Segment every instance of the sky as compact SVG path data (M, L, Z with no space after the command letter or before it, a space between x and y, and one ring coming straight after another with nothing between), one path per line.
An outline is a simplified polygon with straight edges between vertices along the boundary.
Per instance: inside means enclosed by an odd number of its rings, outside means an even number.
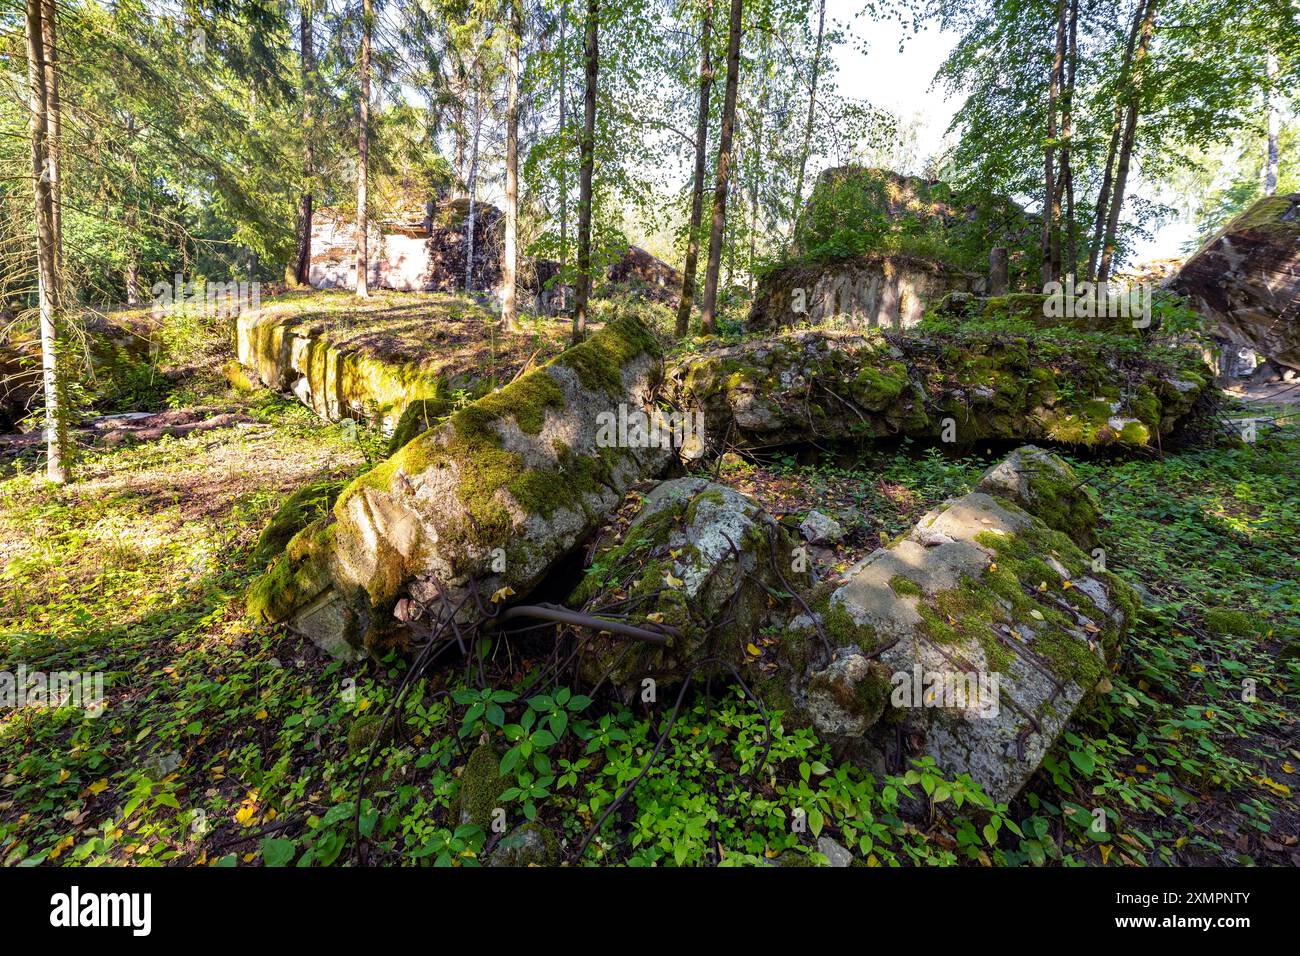
M891 20L871 20L866 13L859 16L861 0L827 0L827 19L843 25L850 25L851 41L837 48L836 55L841 90L850 97L865 99L876 107L888 109L905 121L914 116L921 120L917 128L918 152L922 158L938 151L953 115L963 102L961 96L948 96L943 88L931 85L934 75L959 38L955 32L943 31L931 26L916 34ZM1195 233L1190 223L1173 221L1160 228L1151 239L1140 241L1134 251L1132 263L1182 256L1182 245ZM1134 189L1142 190L1140 175ZM900 40L905 44L899 53Z

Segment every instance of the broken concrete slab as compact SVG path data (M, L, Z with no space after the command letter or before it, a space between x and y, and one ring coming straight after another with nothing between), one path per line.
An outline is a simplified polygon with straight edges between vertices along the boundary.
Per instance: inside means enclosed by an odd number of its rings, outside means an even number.
M677 406L702 412L708 433L739 447L758 448L791 443L841 439L868 439L899 435L934 438L959 444L989 439L1049 440L1069 444L1145 447L1173 430L1210 387L1213 375L1195 349L1155 346L1139 348L1083 334L1021 335L990 331L877 334L812 328L684 354L667 371L667 393Z
M1090 551L1097 546L1096 530L1103 516L1093 490L1083 484L1069 464L1058 456L1034 446L1024 446L1013 451L1002 461L986 470L977 483L974 490L1009 500L1028 511L1051 528L1064 534L1083 550Z
M678 631L667 646L629 645L601 636L588 641L580 668L592 683L608 674L610 681L630 696L647 677L658 682L679 682L689 673L727 673L729 667L743 668L753 661L774 606L772 595L809 584L806 570L797 570L797 543L787 531L750 498L728 487L697 476L661 482L631 506L637 509L634 519L595 542L590 570L567 602L592 614L627 613L629 623L667 624Z
M510 336L497 343L492 331L497 317L465 296L438 294L377 295L361 305L350 294L321 292L280 297L259 309L242 311L235 321L237 360L271 390L293 394L324 419L374 422L386 435L394 432L408 406L420 402L423 409L436 408L439 417L450 412L457 401L480 396L503 380L511 379L538 346L532 340L517 342ZM559 331L543 347L543 354L559 353Z
M861 738L851 755L866 763L880 766L899 738L920 744L910 756L930 755L944 774L968 773L997 802L1010 800L1030 777L1077 707L1092 693L1106 686L1109 667L1138 604L1135 592L1111 573L1094 569L1090 558L1069 538L1011 500L977 490L932 510L906 535L867 557L849 572L849 580L830 595L823 608L823 616L847 615L890 673L889 705L881 722ZM1036 449L1021 449L1017 460L1045 461ZM1061 502L1044 497L1049 512Z
M1202 245L1169 283L1170 288L1189 297L1192 306L1216 322L1223 336L1282 365L1300 370L1300 192L1261 198Z
M622 406L647 411L662 366L655 338L636 318L628 316L615 321L544 366L454 413L441 425L419 435L377 468L355 480L340 494L329 516L306 527L248 592L249 611L267 621L287 622L339 657L361 657L399 625L392 613L399 597L407 596L432 608L435 616L463 601L461 613L469 618L501 588L522 596L536 585L556 561L595 531L634 483L660 473L671 460L672 450L661 446L605 446L600 440L602 422Z

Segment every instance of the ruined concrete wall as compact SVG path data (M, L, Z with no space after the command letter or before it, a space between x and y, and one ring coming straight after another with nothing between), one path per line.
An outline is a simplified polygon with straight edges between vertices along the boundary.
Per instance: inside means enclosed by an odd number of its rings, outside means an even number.
M1188 296L1194 308L1216 321L1221 335L1236 344L1250 348L1280 364L1300 369L1300 193L1263 198L1203 245L1170 282L1171 289Z
M236 349L238 362L255 373L263 385L275 391L291 391L321 417L335 422L344 418L363 419L377 414L381 430L390 433L408 404L418 399L435 397L445 384L437 373L426 373L417 364L388 362L329 341L321 329L294 316L262 311L242 313L236 320Z
M523 596L562 557L599 527L634 483L663 471L670 459L671 449L628 445L608 447L601 443L601 416L624 406L647 411L662 368L656 341L642 324L630 316L615 321L553 361L456 412L441 425L425 432L341 493L329 517L303 529L248 594L249 612L268 621L287 621L334 655L359 658L401 627L393 612L398 598L405 595L430 608L431 615L458 605L466 615L504 586Z
M801 324L831 324L854 328L907 328L919 323L927 307L951 292L983 292L985 278L936 263L907 257L861 256L820 264L800 264L781 267L762 277L746 325L750 330L763 330Z
M1083 445L1147 446L1173 430L1213 381L1196 348L1151 347L1142 357L1115 347L1101 347L1089 338L1044 340L995 332L886 334L810 328L682 355L666 372L666 392L678 408L702 411L710 441L752 448L821 440L878 438L905 434L961 443L987 439L1044 440Z
M441 202L429 220L392 222L372 221L368 243L370 287L407 291L462 291L465 284L467 199L454 199ZM312 247L309 281L314 288L356 288L355 247L355 222L329 209L318 211L313 218ZM491 204L477 203L475 211L473 284L475 291L495 292L501 281L501 258L503 242L503 214Z

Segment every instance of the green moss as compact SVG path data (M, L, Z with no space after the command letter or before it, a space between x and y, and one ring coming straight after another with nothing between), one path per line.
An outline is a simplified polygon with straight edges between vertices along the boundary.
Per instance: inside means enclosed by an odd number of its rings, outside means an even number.
M919 596L923 593L919 584L912 580L902 575L895 575L889 582L891 589L900 596L905 595Z
M1148 444L1150 439L1150 430L1147 425L1137 421L1132 421L1125 424L1120 432L1120 439L1126 444L1144 446Z
M646 326L632 316L626 315L613 321L602 330L578 345L567 350L555 359L555 363L573 370L584 388L590 391L604 391L615 399L623 394L622 370L639 355L648 354L658 357L660 352L657 340Z
M451 401L445 397L440 397L417 399L407 405L398 420L388 444L388 455L393 455L407 445L414 438L441 423L451 410Z
M257 390L260 385L253 381L237 360L231 360L224 365L222 370L224 378L233 390L244 393L250 393Z
M264 574L253 582L246 595L246 609L255 618L269 622L284 621L296 610L324 592L331 584L329 562L336 526L323 517L307 526L291 539L284 552L271 565Z
M835 648L855 645L866 652L875 648L878 640L874 628L870 625L857 623L842 604L825 601L819 609L816 604L809 605L820 613L823 627Z
M1205 627L1213 633L1221 635L1244 636L1258 633L1260 629L1258 621L1242 611L1224 608L1211 608L1204 612L1203 619Z
M478 826L486 830L491 823L494 810L500 805L500 799L509 782L508 778L500 774L501 755L489 744L480 744L471 754L461 775L458 800L459 814L462 822Z
M326 478L308 483L291 494L281 505L260 534L253 553L254 562L265 564L284 551L292 537L313 522L327 516L331 507L342 490L349 482L345 479Z
M875 368L868 364L864 364L853 379L851 385L851 396L863 407L870 410L881 410L887 407L897 399L909 382L906 366L900 362L892 362L883 368Z
M384 715L379 713L364 714L354 720L347 734L347 745L349 755L355 756L367 752L373 743L377 740L384 727ZM394 735L394 724L390 722L389 726L384 733L385 743L391 740Z
M523 825L501 839L492 853L491 866L498 867L554 866L558 858L558 840L551 830L535 821Z

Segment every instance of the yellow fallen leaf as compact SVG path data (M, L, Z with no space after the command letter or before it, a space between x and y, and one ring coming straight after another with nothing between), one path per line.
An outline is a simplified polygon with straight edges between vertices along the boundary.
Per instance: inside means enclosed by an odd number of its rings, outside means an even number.
M1038 589L1039 592L1044 592L1048 590L1048 586L1045 580L1040 582Z
M669 553L670 558L675 560L680 557L681 553L681 549L671 549Z
M1072 582L1068 580L1064 580L1062 583L1062 590L1068 589L1074 586Z
M107 778L102 778L88 786L88 791L93 795L97 795L107 789L108 785L108 781Z
M655 623L662 623L663 619L663 614L660 612L653 612L646 615L646 620Z
M1103 865L1107 865L1112 848L1110 845L1104 844L1099 844L1099 851Z
M1029 611L1030 616L1036 620L1040 621L1044 621L1044 616L1041 611L1035 608Z
M48 859L52 860L56 859L72 845L74 839L72 835L68 835L59 840L49 855Z
M763 652L752 642L746 645L746 650L749 655L753 657L759 657Z
M268 716L268 711L264 708L258 711L255 715L255 720L265 720Z
M991 562L989 566L989 572L996 572L998 568L997 562Z
M683 580L674 576L670 570L665 573L665 583L671 588L678 588L682 586L684 582Z
M70 772L65 768L61 769L57 779L57 783L62 783L66 781L70 776Z
M499 589L493 593L490 599L491 603L495 604L501 602L515 594L514 590L510 586L506 586Z
M357 709L358 714L365 712L371 705L370 699L365 698L358 702Z

